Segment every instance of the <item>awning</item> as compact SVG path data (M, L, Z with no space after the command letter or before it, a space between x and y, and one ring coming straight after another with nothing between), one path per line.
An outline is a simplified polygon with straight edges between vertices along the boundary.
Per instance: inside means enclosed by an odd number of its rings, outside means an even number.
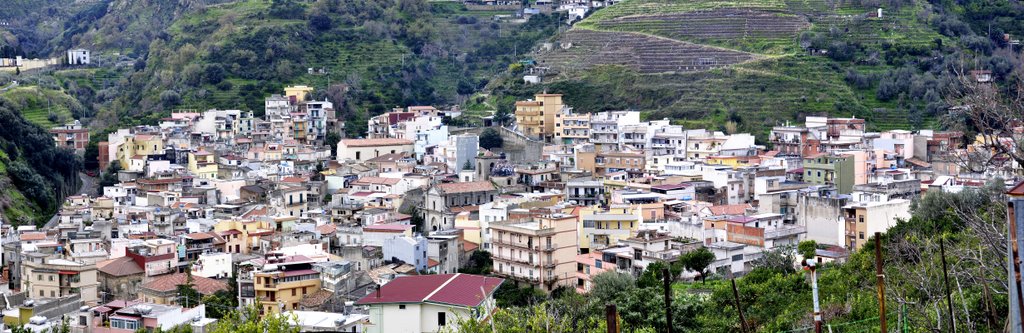
M63 275L77 275L81 272L73 271L60 270L59 272L58 270L58 274Z

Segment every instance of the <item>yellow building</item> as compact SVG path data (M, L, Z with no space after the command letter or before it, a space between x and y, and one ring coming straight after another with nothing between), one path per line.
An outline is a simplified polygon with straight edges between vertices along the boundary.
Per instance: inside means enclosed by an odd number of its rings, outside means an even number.
M581 208L579 215L579 248L585 252L605 248L616 244L620 241L635 236L642 222L641 209L633 207L612 207L605 211L595 206Z
M462 212L455 216L454 224L456 229L459 229L463 231L464 240L470 242L477 244L481 244L481 225L479 219L471 219L471 214L468 212Z
M120 145L116 154L116 158L121 165L122 169L126 170L130 170L131 159L144 159L148 156L153 155L163 155L165 152L163 139L159 135L137 134L138 135L128 136L124 144ZM133 170L137 172L142 170Z
M192 174L201 179L216 179L218 172L218 166L215 160L215 156L211 153L201 149L199 151L188 153L188 169Z
M94 302L98 301L98 289L97 266L93 264L56 258L50 258L43 256L28 256L28 258L21 261L21 290L27 292L26 296L33 299L58 298L79 294L83 303Z
M300 256L285 257L268 255L267 262L261 270L253 272L253 282L256 299L258 300L261 313L265 315L297 310L301 299L307 295L317 292L321 289L320 273L312 268L313 261L306 257Z
M556 126L556 116L560 114L567 114L568 110L563 103L561 94L536 94L534 100L522 101L516 102L515 118L521 132L529 137L542 138L549 141L555 136Z
M290 100L293 99L295 103L303 102L309 100L312 93L314 89L312 87L301 85L296 86L290 86L284 88L285 94Z
M261 237L268 237L273 235L274 227L270 222L266 221L236 220L220 220L214 227L214 231L224 239L226 243L226 253L233 253L248 254L254 250L259 250ZM267 208L259 208L264 210Z

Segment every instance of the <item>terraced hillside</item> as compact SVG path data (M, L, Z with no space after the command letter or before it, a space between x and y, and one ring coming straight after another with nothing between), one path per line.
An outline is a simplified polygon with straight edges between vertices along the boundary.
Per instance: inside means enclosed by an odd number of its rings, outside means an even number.
M903 67L918 75L930 69L913 63L943 59L941 55L959 51L963 36L939 34L936 21L947 20L923 0L898 0L880 2L883 14L878 18L876 5L862 5L863 1L790 0L628 0L595 12L555 39L551 46L539 48L532 55L539 65L549 67L543 86L495 87L496 91L521 94L534 90L576 92L601 91L600 104L577 99L576 110L595 111L622 108L640 109L651 118L667 118L697 126L719 126L727 120L742 121L740 129L763 134L775 123L800 120L807 115L859 116L873 121L876 130L933 126L941 103L933 97L925 102L922 91L894 99L895 94L876 92L880 87L878 80ZM635 82L629 86L614 86L618 82ZM492 103L503 101L500 96L491 98ZM937 93L938 86L925 88ZM941 74L941 66L930 71ZM930 112L923 112L927 103Z
M597 66L608 65L619 65L634 69L641 73L650 74L656 73L700 71L744 62L757 58L752 54L738 51L707 46L635 33L607 32L578 29L569 32L562 36L560 44L551 51L542 53L538 60L541 64L571 72L590 69Z

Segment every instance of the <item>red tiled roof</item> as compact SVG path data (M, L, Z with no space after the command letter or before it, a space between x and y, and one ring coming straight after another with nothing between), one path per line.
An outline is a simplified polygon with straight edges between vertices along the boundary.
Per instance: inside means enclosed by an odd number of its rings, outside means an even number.
M143 284L142 288L160 292L169 292L177 289L177 285L182 285L187 283L187 277L185 273L175 273L157 277L149 282ZM225 282L200 276L192 276L192 280L193 288L201 294L205 295L209 295L221 290L227 290L228 286Z
M444 274L442 275L429 275L407 276L400 277L381 287L379 298L375 292L359 300L356 305L391 303L419 303L423 302L449 305L463 307L472 307L480 305L487 296L491 295L505 279L466 274Z
M380 224L364 226L363 229L364 232L368 231L375 232L403 232L411 229L414 227L411 225L392 223L388 224Z
M362 177L353 182L353 184L360 184L358 185L367 184L374 184L393 185L397 184L401 179L397 178L373 177Z
M435 267L439 265L440 263L439 261L432 259L428 258L428 267Z
M672 190L684 189L690 186L689 184L681 183L677 184L666 184L654 186L651 187L651 189L663 190L667 191Z
M734 205L718 205L709 207L713 215L741 215L745 213L747 208L752 208L751 204L738 204Z
M23 241L30 241L43 240L46 238L46 234L43 232L27 232L20 235L20 240Z
M104 261L97 264L99 271L112 276L119 277L144 273L144 271L131 257L122 257Z
M473 182L466 182L448 183L438 184L437 187L444 193L450 194L453 193L481 192L486 191L491 191L495 190L494 184L489 181L477 181Z
M1015 196L1020 196L1024 195L1024 181L1021 182L1017 184L1007 192L1008 195Z
M324 234L328 234L335 233L337 229L337 226L332 223L328 223L328 224L321 225L316 227L316 229L319 233Z
M340 140L346 147L365 147L382 146L405 145L412 145L413 141L405 139L383 138L377 138L373 139L352 139Z

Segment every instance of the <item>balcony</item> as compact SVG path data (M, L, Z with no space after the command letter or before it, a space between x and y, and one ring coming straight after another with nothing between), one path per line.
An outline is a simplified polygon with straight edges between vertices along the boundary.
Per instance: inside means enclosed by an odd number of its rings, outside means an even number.
M557 260L549 260L551 261L547 261L544 265L545 268L555 268L559 263L559 261Z
M501 245L519 248L524 249L531 249L533 246L532 242L518 242L510 240L504 240L499 237L492 239L492 243L496 245Z
M536 251L540 251L549 252L558 249L558 248L557 244L547 244L543 245L538 245L534 246L534 250Z
M494 258L502 261L514 262L528 265L532 266L536 266L537 264L533 262L530 258L525 258L517 257L510 255L499 255L493 255Z
M766 230L764 234L764 239L775 239L798 235L801 234L806 233L806 228L802 226L785 226L771 230Z

